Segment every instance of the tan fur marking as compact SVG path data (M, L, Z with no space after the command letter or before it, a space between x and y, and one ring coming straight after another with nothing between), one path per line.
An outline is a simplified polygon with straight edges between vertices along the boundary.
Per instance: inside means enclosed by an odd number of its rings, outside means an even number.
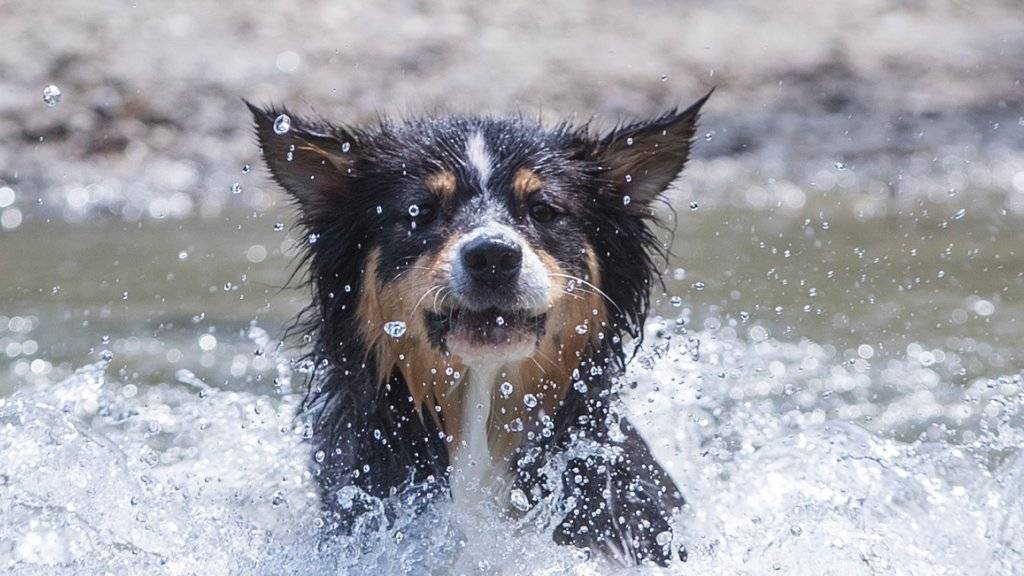
M334 167L340 170L345 170L347 166L344 158L340 155L331 153L314 144L311 143L303 139L299 139L302 143L295 147L297 151L307 151L319 156L330 162Z
M441 430L450 437L450 451L462 441L462 406L471 375L460 360L430 347L423 314L435 304L434 292L430 292L449 272L458 236L452 236L433 258L423 256L396 279L383 286L377 281L381 251L374 249L368 257L357 311L360 322L360 332L378 366L377 382L383 384L396 367L401 372L418 409L428 410ZM548 316L545 336L531 357L505 368L492 388L492 407L487 424L489 449L494 463L507 463L526 431L537 429L539 413L554 415L572 383L572 372L577 369L589 342L598 339L607 326L607 314L604 299L591 287L578 280L570 291L565 271L549 253L538 251L538 255L551 277ZM599 271L594 250L587 246L588 273L582 280L600 287ZM405 320L408 329L401 338L392 338L383 331L383 324L392 320ZM497 385L508 380L513 386L513 392L507 399L501 396ZM527 410L523 398L531 393L539 399L536 407ZM525 426L522 432L510 431L510 425L518 417ZM584 334L579 334L575 328L581 325L588 327ZM448 369L462 377L460 382L448 374Z
M424 322L424 312L433 306L441 286L439 279L451 267L445 256L449 252L447 244L434 259L422 256L410 267L402 271L398 278L382 286L378 283L380 248L373 249L367 259L357 313L360 320L360 332L377 365L376 379L379 385L384 384L396 368L400 371L406 382L417 409L427 408L441 429L448 435L457 436L460 410L450 410L454 394L453 377L446 372L465 374L465 368L458 360L431 347ZM406 331L401 338L394 338L385 333L383 327L385 322L400 320L406 322ZM435 409L441 405L441 414ZM457 239L448 240L453 244Z
M443 200L447 200L453 197L456 191L457 183L455 175L451 171L443 170L427 176L424 180L425 187Z
M607 316L604 300L594 289L578 281L570 292L567 287L570 279L560 275L566 272L551 255L543 251L537 251L538 256L552 277L549 309L545 336L532 356L512 368L507 378L513 385L513 394L508 398L495 395L489 427L489 438L492 457L497 461L509 459L513 450L520 444L522 433L510 432L506 427L518 417L523 423L526 431L538 425L537 418L541 411L550 416L554 415L572 383L572 372L578 368L588 343L599 338L601 333L607 328ZM601 285L595 252L588 245L587 254L589 278L582 279L596 286ZM538 406L528 410L523 399L526 394L533 394L538 400ZM575 328L581 325L587 326L587 331L580 335Z
M513 177L512 188L516 198L522 201L526 200L531 194L540 190L543 186L543 181L534 171L527 168L519 168Z

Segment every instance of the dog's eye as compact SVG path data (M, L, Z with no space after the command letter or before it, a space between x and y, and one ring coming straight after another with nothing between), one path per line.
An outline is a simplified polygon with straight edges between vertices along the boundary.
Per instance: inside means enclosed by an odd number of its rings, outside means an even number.
M550 204L543 202L535 202L530 206L529 211L531 218L538 222L543 223L549 222L555 219L558 215L557 210Z
M426 202L409 205L408 214L411 220L418 226L422 226L430 223L435 219L437 211L435 205Z

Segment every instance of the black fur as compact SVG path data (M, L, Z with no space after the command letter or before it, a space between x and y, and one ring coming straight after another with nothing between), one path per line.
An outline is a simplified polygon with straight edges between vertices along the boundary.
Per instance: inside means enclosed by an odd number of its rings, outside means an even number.
M590 245L597 256L601 290L608 296L608 326L602 337L593 339L579 365L587 389L572 387L546 429L528 434L512 465L516 485L534 505L559 492L545 475L552 470L549 465L573 446L587 442L610 449L571 459L562 479L562 494L575 494L575 504L554 529L555 541L601 551L623 552L634 561L668 562L670 554L657 535L668 531L671 512L683 504L682 497L631 425L617 416L612 381L625 368L624 339L640 337L648 310L650 283L657 274L656 259L663 253L651 229L651 203L670 184L686 162L700 107L710 94L682 112L673 111L648 122L625 125L598 137L585 126L560 125L550 129L523 118L426 118L359 129L300 118L282 109L250 107L267 166L278 183L292 194L300 211L300 225L309 236L304 257L314 298L296 328L313 343L307 360L315 367L304 409L313 419L314 467L326 507L337 525L346 522L334 500L339 489L350 484L383 499L411 486L428 486L427 495L447 496L449 455L445 440L432 418L420 418L400 373L394 369L385 386L378 386L376 361L357 332L356 310L370 248L381 248L380 283L396 279L419 255L437 250L453 230L469 228L482 200L477 181L461 153L473 132L482 133L496 161L488 187L498 192L508 222L573 274L582 276L587 266L580 247ZM540 198L557 206L563 216L547 226L529 222L524 207L507 191L517 167L532 168L546 182ZM437 200L422 188L423 178L441 168L457 175L458 200L428 216L410 233L409 205L432 206ZM291 131L277 135L272 124L281 113L291 117Z

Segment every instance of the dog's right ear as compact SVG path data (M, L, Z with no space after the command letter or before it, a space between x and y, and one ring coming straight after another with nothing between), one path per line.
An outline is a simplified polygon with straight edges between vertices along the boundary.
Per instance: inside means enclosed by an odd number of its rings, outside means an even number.
M263 158L274 179L295 198L308 217L316 217L335 205L349 186L353 176L358 144L354 135L347 130L324 122L310 121L294 115L282 108L260 108L246 101L255 121L257 135L262 151Z

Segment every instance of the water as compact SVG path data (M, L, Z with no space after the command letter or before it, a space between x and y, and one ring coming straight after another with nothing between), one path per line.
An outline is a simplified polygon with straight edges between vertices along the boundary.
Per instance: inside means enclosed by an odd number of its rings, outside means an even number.
M665 573L908 574L1014 574L1021 559L1024 525L1020 514L1024 461L1010 454L1024 442L1021 376L979 380L968 388L942 390L940 373L912 358L893 360L874 380L814 342L749 341L736 326L689 334L672 322L650 328L650 349L633 364L626 409L652 441L653 449L688 496L692 505L678 520L677 544L685 543L689 558ZM371 512L357 540L342 540L326 550L314 546L317 515L301 421L294 418L298 397L289 393L234 392L211 386L186 371L173 382L140 387L109 376L110 361L98 361L57 382L35 382L0 402L0 510L0 547L8 573L307 574L421 573L424 565L443 575L456 566L474 573L588 574L618 571L548 544L525 523L491 523L473 539L486 543L484 560L464 566L466 534L442 509L414 522L402 517L388 530ZM925 433L909 444L891 438L891 432L919 426L922 413L959 426L962 435ZM274 356L275 370L283 381L291 376L287 361ZM372 509L381 505L354 491L351 497ZM251 337L265 347L267 333L254 328ZM901 399L883 404L871 400L883 393ZM654 568L638 568L635 573L662 573Z
M689 560L667 568L666 574L1017 574L1024 549L1024 464L1019 447L1024 444L1024 362L1013 344L1021 341L1019 221L994 209L950 223L957 206L925 205L881 219L860 220L837 204L820 204L802 214L714 208L680 212L664 295L658 292L646 342L625 379L625 407L689 499L673 546L685 545ZM305 240L274 225L286 215L272 211L217 219L71 226L36 222L6 239L18 283L4 286L0 333L6 394L0 404L0 561L10 573L298 574L433 573L532 573L619 573L616 569L551 545L537 524L508 521L468 527L440 508L424 519L401 517L388 529L371 513L357 538L316 546L317 513L302 420L295 418L302 375L275 335L306 299L304 290L284 290L294 243ZM352 501L377 510L384 505L354 492ZM263 247L263 258L250 258L254 246Z
M60 103L62 96L60 89L54 85L49 85L43 89L42 98L45 104L50 107L54 107Z

